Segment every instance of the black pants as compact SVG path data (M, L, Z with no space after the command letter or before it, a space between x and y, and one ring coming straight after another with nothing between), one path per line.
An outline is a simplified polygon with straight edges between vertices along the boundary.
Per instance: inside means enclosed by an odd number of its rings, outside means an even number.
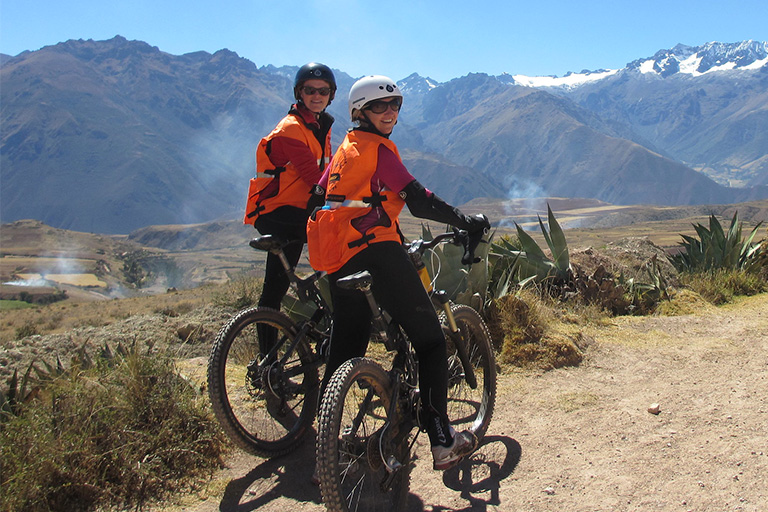
M382 242L372 244L347 262L339 271L329 275L334 313L334 321L328 360L322 386L324 390L333 372L347 360L365 355L371 331L372 312L362 292L343 290L336 286L337 280L362 270L368 270L373 278L372 291L378 303L403 328L414 348L419 362L419 379L422 402L429 416L428 431L432 445L450 443L450 439L440 438L439 431L447 432L447 366L445 338L432 302L424 288L416 270L402 246L395 242ZM439 421L439 427L432 424Z
M277 209L267 214L258 217L253 226L263 235L270 234L294 242L285 247L284 251L290 265L295 267L299 261L306 239L306 232L307 214L303 209L287 206ZM258 305L262 307L268 307L276 309L280 309L281 302L289 287L290 283L282 264L277 256L268 253L266 263L264 282Z

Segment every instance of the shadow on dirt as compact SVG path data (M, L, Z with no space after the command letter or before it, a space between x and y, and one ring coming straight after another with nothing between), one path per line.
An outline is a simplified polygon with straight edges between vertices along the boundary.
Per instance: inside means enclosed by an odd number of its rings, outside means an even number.
M475 453L456 467L444 472L443 479L445 486L460 493L461 497L471 503L468 507L457 509L446 508L436 504L432 505L431 512L478 512L487 510L488 506L496 507L501 505L499 489L502 481L512 474L519 462L522 454L522 448L516 440L505 436L486 436Z
M305 442L298 450L286 456L263 461L242 477L231 480L227 485L218 508L223 512L247 512L257 510L269 503L282 497L301 502L321 503L319 488L310 482L314 467L315 451L314 442ZM461 509L450 509L436 504L430 506L433 512L465 512L486 510L489 505L498 506L500 502L499 491L501 482L511 474L519 462L521 454L521 446L513 439L501 436L489 436L484 439L476 452L468 459L456 467L442 473L443 483L449 488L458 492L471 505ZM425 504L421 497L411 493L408 500L406 512L424 511Z
M281 457L265 460L242 477L231 480L227 485L218 509L223 512L244 512L257 510L266 504L280 497L286 497L297 501L321 503L321 498L319 488L311 483L311 477L314 470L315 450L314 442L307 440L296 451Z

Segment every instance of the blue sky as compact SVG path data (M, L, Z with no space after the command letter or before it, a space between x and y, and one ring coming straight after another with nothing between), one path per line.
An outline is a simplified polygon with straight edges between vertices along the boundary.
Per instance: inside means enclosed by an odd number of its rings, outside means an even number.
M386 74L398 81L415 72L442 82L474 72L561 76L570 71L615 69L680 43L695 46L711 41L734 42L750 39L768 42L768 2L764 0L742 0L735 2L655 0L596 0L592 1L554 0L540 2L509 0L392 0L385 2L366 0L312 0L295 2L276 0L184 0L139 0L111 2L86 0L0 0L0 52L12 55L71 39L109 39L117 35L146 42L174 55L203 50L212 53L226 47L258 65L300 65L308 61L321 61L356 78L366 74Z

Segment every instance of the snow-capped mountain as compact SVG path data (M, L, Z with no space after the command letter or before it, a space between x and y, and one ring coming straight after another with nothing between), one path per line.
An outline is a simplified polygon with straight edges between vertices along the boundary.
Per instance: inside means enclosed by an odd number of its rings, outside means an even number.
M411 75L397 82L397 83L403 94L415 94L422 95L427 93L431 90L440 85L440 83L428 77L422 77L417 73L412 73Z
M531 77L523 75L512 75L509 82L510 75L503 76L501 79L506 81L511 84L532 87L558 87L568 89L589 83L599 81L603 79L616 74L620 70L606 70L603 69L595 71L583 71L579 73L570 72L562 77L552 76L545 76Z
M768 43L749 40L736 43L711 42L701 46L692 47L680 44L671 49L661 50L651 57L634 60L623 69L610 70L602 69L594 71L584 70L578 73L569 72L562 77L552 76L501 75L497 77L500 81L511 84L532 87L546 87L571 89L587 84L594 83L624 71L658 75L664 78L677 74L689 75L695 77L714 72L737 70L756 70L768 65Z
M758 69L768 64L768 42L758 42L750 40L731 44L712 42L696 47L692 47L680 44L669 50L662 50L656 53L653 57L634 61L627 65L627 69L639 71L643 73L654 73L664 77L678 73L696 76L718 71L741 70L751 70Z
M409 170L446 201L457 205L476 197L522 197L526 194L595 198L617 204L703 204L730 203L768 197L768 72L766 43L747 42L734 44L711 43L698 47L680 46L634 61L621 70L584 71L560 77L491 76L477 72L441 84L415 73L398 82L407 98L393 137ZM173 56L141 41L129 41L119 36L107 41L74 40L11 57L0 55L3 89L0 148L2 222L32 217L55 227L106 233L124 233L151 224L185 224L241 216L244 187L253 173L253 148L290 107L296 66L258 66L228 50ZM329 110L336 118L332 145L337 147L349 126L346 97L354 79L341 70L334 70L339 90Z

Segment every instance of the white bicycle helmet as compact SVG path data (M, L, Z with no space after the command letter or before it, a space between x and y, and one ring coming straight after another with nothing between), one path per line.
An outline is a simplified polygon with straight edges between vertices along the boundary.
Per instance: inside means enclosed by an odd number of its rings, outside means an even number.
M349 92L349 109L350 119L354 121L353 114L354 110L361 110L368 103L379 99L395 97L403 97L396 83L388 77L379 75L371 75L360 79L354 83Z

